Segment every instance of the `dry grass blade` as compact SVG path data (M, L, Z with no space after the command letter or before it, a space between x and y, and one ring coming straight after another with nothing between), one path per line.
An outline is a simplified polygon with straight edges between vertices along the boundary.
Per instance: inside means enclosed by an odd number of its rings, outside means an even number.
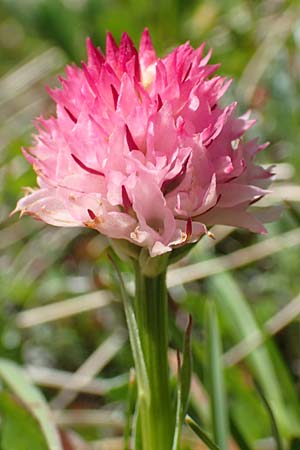
M39 385L58 389L62 389L69 385L71 379L74 374L69 372L46 367L26 366L26 372L34 383ZM78 385L76 391L99 396L106 394L105 393L109 390L115 387L128 383L128 374L124 374L108 379L94 379L90 380L90 377L82 376L78 376Z
M113 295L110 291L98 290L100 291L93 292L47 305L35 308L19 313L16 317L16 322L19 328L28 328L33 326L58 320L88 311L102 308L114 301Z
M32 221L32 224L29 230L24 227L24 224L18 221L11 224L4 228L0 232L0 252L12 245L18 242L33 233L37 232L44 227L40 222L36 222Z
M292 164L288 163L277 163L276 166L275 170L276 174L275 181L279 181L292 179L295 174L295 169ZM270 167L271 163L269 164L263 165L264 169Z
M0 132L0 142L1 160L3 160L10 142L20 136L33 126L31 124L31 119L37 116L41 111L45 110L46 104L46 98L39 98L30 103L25 107L16 113L11 116L1 125Z
M51 229L46 228L38 231L21 250L10 264L7 271L11 278L10 291L13 292L16 283L24 282L28 285L34 282L39 277L57 260L61 257L61 253L78 234L78 230L74 229ZM47 253L47 258L43 257Z
M275 184L272 188L272 192L270 195L271 199L273 199L277 201L280 200L284 200L294 202L299 202L300 200L300 186L295 184Z
M170 269L167 278L168 287L171 287L201 279L228 270L238 268L259 260L288 248L300 245L300 227L296 229L268 239L245 248L236 251L228 255L222 256L182 267ZM17 314L16 319L17 325L21 328L25 328L61 319L105 306L113 300L112 294L107 291L97 291L63 301L25 311ZM131 290L134 287L130 285Z
M124 418L121 412L117 410L88 410L80 409L76 410L74 409L72 410L57 410L53 412L54 419L58 425L63 426L95 426L112 427L117 429L122 430L124 425Z
M109 438L93 442L91 445L92 450L124 450L124 443L122 438ZM184 436L183 440L186 445L190 448L194 450L205 450L207 449L206 445L196 438L192 436L192 432L188 429L184 431L183 436ZM236 447L232 446L231 449L236 449Z
M263 344L268 337L274 335L289 324L293 320L300 314L300 293L295 297L289 303L268 320L265 323L263 327L263 332L257 332L253 333L226 352L223 356L224 363L226 367L233 366L243 359L259 346Z
M52 399L51 403L52 409L63 409L73 401L81 387L92 381L95 375L99 373L123 346L127 338L124 330L117 330L102 343L89 357L72 376L62 390L57 396Z
M57 70L64 64L65 60L63 53L60 49L54 47L49 49L17 68L10 72L0 79L0 105L5 102L15 99L15 97L33 85L38 81L46 76L47 74Z
M229 270L232 270L246 265L264 258L282 250L292 247L300 245L300 228L296 228L296 229L265 240L234 252L228 255L222 256L205 261L170 270L167 277L167 283L168 287L172 287L178 285L202 279L209 276Z
M295 23L298 20L299 14L298 8L293 5L287 8L285 12L279 15L270 25L266 36L262 43L258 48L246 67L240 81L238 88L238 92L241 98L247 103L252 99L257 85L272 60L278 53L284 44L285 41L291 32Z
M64 430L60 430L61 438L62 438L65 449L66 450L92 450L92 447L90 446L90 442L84 441L80 435L76 432L74 430L68 429L62 429Z
M123 438L106 438L108 439L104 439L92 443L92 450L123 450L124 448L124 442Z

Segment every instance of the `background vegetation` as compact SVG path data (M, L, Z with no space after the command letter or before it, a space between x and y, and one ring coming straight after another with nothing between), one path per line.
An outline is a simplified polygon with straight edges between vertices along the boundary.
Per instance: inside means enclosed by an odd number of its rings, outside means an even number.
M190 414L209 430L214 422L209 411L207 366L206 305L208 298L215 302L220 323L232 449L270 449L278 447L269 414L255 386L256 381L272 409L286 448L300 449L300 406L299 399L300 345L299 319L300 307L300 189L299 182L300 160L300 10L298 1L268 0L162 0L158 2L120 0L0 0L0 270L0 356L21 364L36 384L40 386L55 412L55 420L65 429L76 431L65 435L83 449L78 436L89 441L92 449L123 449L122 434L127 420L128 375L132 362L115 273L105 255L106 239L89 230L53 228L25 217L21 221L9 215L21 193L22 186L34 186L34 173L21 154L20 147L29 144L33 130L32 119L42 113L49 116L54 110L43 86L56 84L55 74L62 73L65 63L85 59L85 38L88 34L104 49L105 32L109 30L118 38L125 29L137 43L144 27L148 26L159 55L189 39L195 47L205 40L214 50L212 61L222 63L220 73L235 78L227 99L238 98L241 112L251 108L258 121L253 133L272 145L261 156L263 164L277 163L277 176L273 191L266 203L287 202L280 221L268 226L269 234L263 237L225 227L215 228L216 242L205 237L180 265L170 270L170 317L171 349L181 348L181 336L189 312L194 318L193 342L194 364ZM10 397L1 396L0 405L17 415ZM9 445L3 428L1 449L13 450ZM191 434L187 434L187 448L197 448ZM131 281L130 269L123 265L124 279ZM170 350L170 363L176 373L174 354Z

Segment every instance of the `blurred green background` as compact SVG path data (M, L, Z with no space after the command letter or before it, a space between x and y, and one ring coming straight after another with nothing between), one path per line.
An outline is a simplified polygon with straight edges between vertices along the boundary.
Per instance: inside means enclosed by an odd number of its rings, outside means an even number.
M141 0L0 0L0 6L0 277L0 355L23 364L57 411L57 421L72 428L101 448L123 448L117 439L122 433L126 408L128 371L132 364L115 274L105 255L106 240L89 230L57 229L27 218L8 217L24 186L35 186L35 176L19 150L30 143L34 116L52 114L55 107L45 92L45 85L54 86L66 63L78 62L85 57L85 37L89 36L104 49L105 33L110 30L118 40L122 32L127 30L137 45L144 26L149 28L158 54L162 56L175 46L189 39L196 48L204 40L214 51L211 61L222 63L219 72L235 79L226 100L238 99L240 112L251 109L258 122L248 135L259 135L261 142L270 141L272 145L260 156L262 164L277 164L274 192L265 203L285 203L285 210L279 221L268 226L269 236L256 236L247 232L221 227L215 228L216 242L205 238L170 276L170 319L171 348L181 347L181 335L189 311L194 317L194 378L190 413L210 429L209 407L205 394L205 301L209 298L216 302L223 341L227 399L233 448L276 449L269 418L254 387L254 380L259 383L274 412L287 448L300 449L300 416L299 393L300 358L300 189L299 182L300 158L300 1L262 0L185 0L152 2ZM71 373L78 370L86 377L72 397L62 389L70 383ZM130 269L123 264L124 279L131 280Z

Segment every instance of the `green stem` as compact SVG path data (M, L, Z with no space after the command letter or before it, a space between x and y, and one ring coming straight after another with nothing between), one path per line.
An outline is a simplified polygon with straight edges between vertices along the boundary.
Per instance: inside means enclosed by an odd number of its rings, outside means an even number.
M143 275L138 265L135 266L136 284L135 311L137 323L139 329L144 357L149 383L149 402L140 402L140 413L143 443L143 450L170 450L172 446L173 430L173 418L171 404L169 380L168 355L168 319L166 281L166 270L152 278Z

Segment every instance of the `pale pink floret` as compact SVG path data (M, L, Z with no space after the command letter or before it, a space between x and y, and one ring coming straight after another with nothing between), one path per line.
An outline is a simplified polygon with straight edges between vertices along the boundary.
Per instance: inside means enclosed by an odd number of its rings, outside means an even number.
M38 118L36 125L38 130L34 145L24 154L38 175L39 189L30 192L18 202L17 209L55 226L88 226L111 238L125 239L139 246L148 248L151 256L159 255L187 242L196 241L212 224L224 224L247 228L263 234L265 229L261 222L248 210L249 206L265 194L272 174L253 163L253 157L265 146L259 146L256 140L245 142L242 135L254 124L247 115L237 118L235 113L236 103L223 108L218 103L230 83L226 78L212 75L218 66L208 65L209 55L203 56L204 44L195 50L187 43L179 47L163 58L157 58L147 29L142 36L138 52L125 32L118 47L112 36L107 34L106 56L87 39L88 62L80 67L66 66L66 78L60 78L62 88L48 91L57 104L57 115L48 119Z

